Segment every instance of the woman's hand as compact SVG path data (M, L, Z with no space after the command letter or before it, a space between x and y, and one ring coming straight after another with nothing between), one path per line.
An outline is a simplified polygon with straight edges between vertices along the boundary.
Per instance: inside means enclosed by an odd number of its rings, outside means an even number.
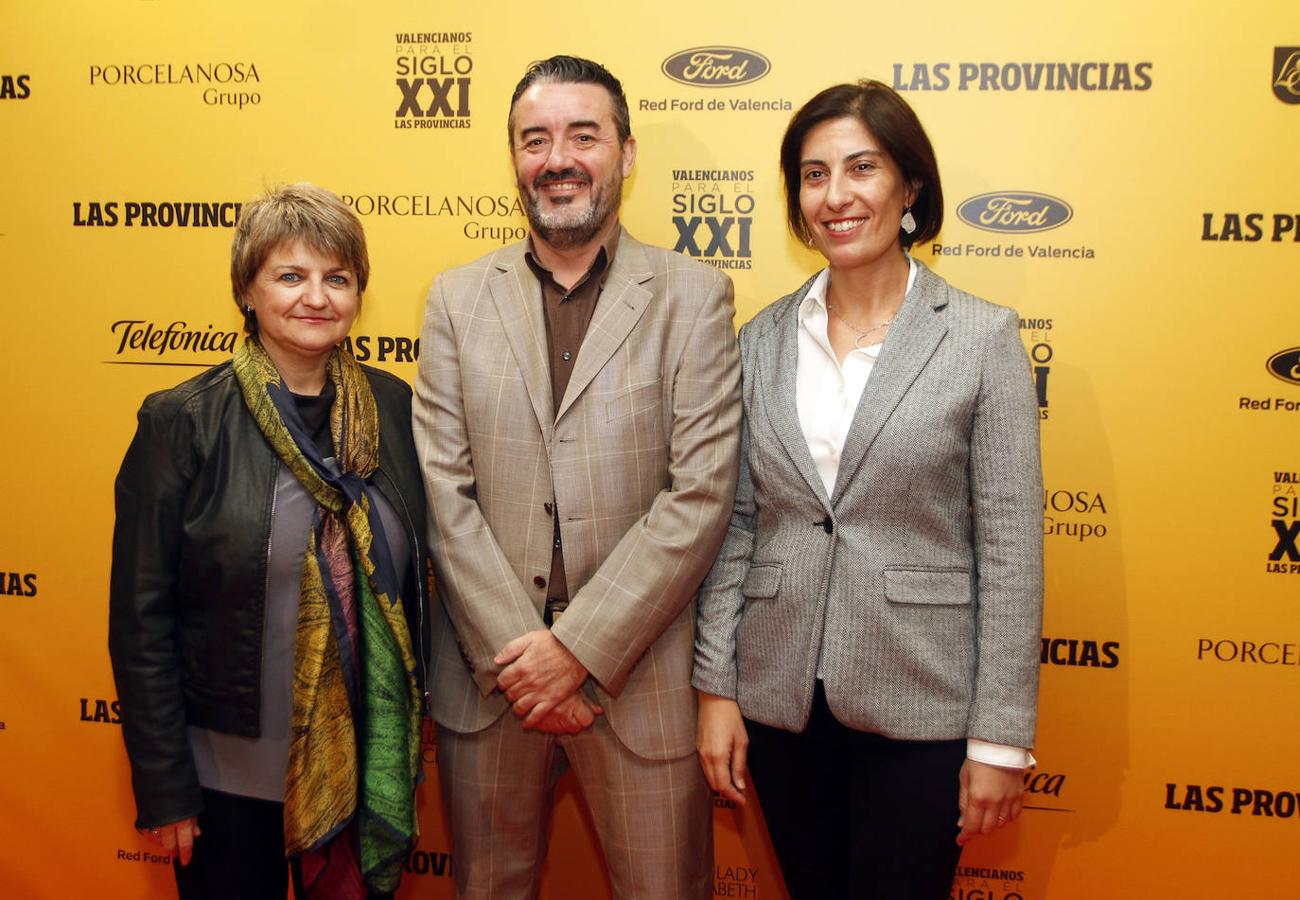
M697 750L705 776L711 788L739 806L744 806L747 774L746 763L748 739L738 704L732 699L698 691L698 715Z
M191 817L176 822L158 826L154 828L140 829L140 833L153 842L162 846L169 856L178 858L182 866L188 865L191 858L194 839L201 834L196 817Z
M960 812L958 826L961 830L956 839L958 845L965 845L974 835L991 833L998 828L1013 821L1019 816L1022 806L1024 785L1023 770L997 767L967 759L960 772L959 808Z

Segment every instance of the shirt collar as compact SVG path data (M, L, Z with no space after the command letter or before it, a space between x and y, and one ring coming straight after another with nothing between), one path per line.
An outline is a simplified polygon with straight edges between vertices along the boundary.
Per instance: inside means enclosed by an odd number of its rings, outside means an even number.
M819 272L800 304L799 315L801 320L805 320L817 310L821 316L825 317L828 312L826 306L826 294L829 283L829 266ZM905 289L905 298L913 288L917 276L918 268L916 262L909 254L905 254L909 264L909 273Z
M594 275L599 278L599 287L603 287L613 263L622 232L622 226L615 227L601 244L590 268L575 284L566 288L570 293ZM533 235L530 233L527 239L526 262L537 278L544 282L548 280L560 287L562 293L567 290L554 281L553 273L542 265L536 255Z
M834 358L834 354L829 341L827 327L829 315L826 303L826 295L829 284L829 266L818 273L799 306L798 315L802 327ZM916 280L918 268L916 262L909 254L905 254L909 264L909 273L905 290L905 297L910 293Z

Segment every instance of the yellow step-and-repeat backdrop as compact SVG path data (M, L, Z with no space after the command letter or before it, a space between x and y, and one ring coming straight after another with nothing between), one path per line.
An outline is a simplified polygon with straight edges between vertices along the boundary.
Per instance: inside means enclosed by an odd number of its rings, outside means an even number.
M1017 309L1038 385L1044 451L1047 590L1037 771L1026 778L1026 812L1017 826L967 848L952 895L959 900L1297 897L1293 858L1300 836L1300 296L1300 16L1291 0L1231 4L1099 2L887 5L663 2L651 5L478 3L121 0L13 1L0 18L0 255L7 291L0 334L3 506L0 555L0 896L17 898L166 897L171 871L132 831L133 808L105 639L112 482L142 398L230 355L240 324L228 290L228 245L241 202L272 183L308 179L337 190L364 220L375 273L352 342L358 358L412 378L424 292L435 273L525 234L506 146L509 93L529 60L565 51L602 60L625 82L640 150L623 217L636 236L707 260L735 278L740 322L802 281L819 262L785 233L776 159L779 137L793 109L825 85L870 76L894 85L914 104L937 146L947 200L944 232L917 255L956 285ZM766 899L784 896L759 818L718 804L716 896ZM606 897L599 852L571 782L564 782L544 898ZM421 843L410 859L402 897L449 898L454 861L438 807L430 730Z

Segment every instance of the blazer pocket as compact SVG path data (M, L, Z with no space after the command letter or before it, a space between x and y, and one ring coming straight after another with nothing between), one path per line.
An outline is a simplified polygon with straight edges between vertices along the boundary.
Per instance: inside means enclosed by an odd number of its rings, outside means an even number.
M606 423L612 423L636 415L659 410L662 403L662 385L657 381L626 390L608 401L605 408L606 416Z
M742 586L741 593L746 598L754 598L759 599L775 597L778 593L782 575L782 566L778 564L763 564L751 564Z
M905 604L949 605L969 605L973 596L973 586L970 570L961 568L918 568L886 567L884 571L885 596L889 602Z

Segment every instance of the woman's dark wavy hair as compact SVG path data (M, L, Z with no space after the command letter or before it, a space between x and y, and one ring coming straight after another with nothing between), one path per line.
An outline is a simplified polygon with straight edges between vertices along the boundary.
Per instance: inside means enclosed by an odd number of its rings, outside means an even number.
M863 80L853 84L841 84L823 90L808 101L793 116L782 139L780 160L784 183L788 225L795 236L807 244L811 236L800 209L801 157L804 140L813 128L825 121L848 117L860 120L898 167L905 182L916 187L917 191L911 210L918 227L911 235L899 229L900 244L905 249L931 240L939 233L943 218L943 196L934 150L916 114L904 99L887 85L875 80Z

